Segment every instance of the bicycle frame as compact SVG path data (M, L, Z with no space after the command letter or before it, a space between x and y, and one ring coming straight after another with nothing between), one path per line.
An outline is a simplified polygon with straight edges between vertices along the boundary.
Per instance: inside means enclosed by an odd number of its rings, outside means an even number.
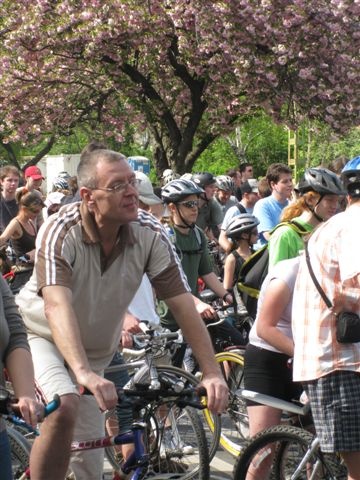
M146 428L146 423L134 421L130 432L127 432L113 436L106 436L96 439L72 442L71 447L71 452L78 452L117 445L134 444L134 451L124 463L121 469L127 474L134 470L130 480L138 480L143 471L144 467L150 466L149 457L145 447L144 436L144 432Z

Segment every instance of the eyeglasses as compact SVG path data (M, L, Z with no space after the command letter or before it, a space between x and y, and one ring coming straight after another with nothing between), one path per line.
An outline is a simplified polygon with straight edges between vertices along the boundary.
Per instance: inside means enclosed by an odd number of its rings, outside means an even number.
M179 204L184 206L186 208L194 208L194 207L198 208L199 206L199 202L196 200L190 200L192 201L188 201L178 202Z
M138 188L140 183L142 181L136 178L134 178L127 182L120 182L111 187L96 187L91 189L94 190L98 190L105 191L111 193L119 193L124 191L130 186L134 188Z

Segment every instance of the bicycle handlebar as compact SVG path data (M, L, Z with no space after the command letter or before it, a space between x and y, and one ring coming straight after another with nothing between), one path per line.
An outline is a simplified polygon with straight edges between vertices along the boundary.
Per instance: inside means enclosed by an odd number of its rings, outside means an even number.
M119 403L125 403L129 401L129 396L132 400L132 405L137 402L141 404L145 404L152 400L165 399L175 399L175 403L182 408L188 406L199 409L205 409L206 407L201 401L201 397L205 397L207 395L205 387L191 388L185 388L180 391L176 391L170 388L165 388L163 387L159 389L137 388L133 390L123 389L117 389Z
M15 425L19 426L34 434L38 437L39 433L38 430L34 428L13 412L11 405L17 399L15 399L9 395L6 408L8 413L2 413L1 415ZM48 403L48 404L44 406L44 418L55 411L60 406L61 402L59 395L55 394L52 401Z
M155 333L134 334L133 337L134 341L139 341L139 342L147 340L175 340L182 339L182 335L180 331L175 331L177 332L161 332L154 334Z

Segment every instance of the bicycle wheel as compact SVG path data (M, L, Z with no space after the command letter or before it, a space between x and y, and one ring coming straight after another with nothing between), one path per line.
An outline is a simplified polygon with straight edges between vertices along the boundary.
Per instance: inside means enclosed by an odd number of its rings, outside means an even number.
M14 479L22 479L26 478L26 471L29 466L29 460L31 445L18 431L11 427L7 427L7 432L10 444L11 452L12 471Z
M343 480L347 478L346 469L340 463L335 455L323 454L313 434L303 429L290 426L279 425L265 430L261 432L248 441L234 466L234 480L245 480L247 474L251 472L255 478L281 480L306 480L310 479L319 480Z
M151 454L151 468L158 474L176 474L184 480L189 479L209 479L209 458L205 435L200 418L196 410L190 407L180 408L170 402L165 402L158 405L155 409L151 407L150 416L153 421L147 423L152 426L148 436L150 439L148 447Z
M210 430L206 417L211 414L207 408L197 413L198 417L202 419L202 426L205 433L206 441L209 454L209 461L211 462L216 453L218 448L221 430L221 420L219 416L214 417L213 427ZM185 386L195 386L199 384L200 380L190 373L180 368L168 365L170 366L158 366L156 367L160 376L163 375L169 375L174 378L184 382Z
M148 444L147 448L150 454L152 467L157 474L174 474L185 480L191 478L208 479L210 462L208 444L215 454L218 443L218 437L220 433L220 422L216 423L215 436L208 428L208 435L206 435L203 426L206 422L199 420L202 418L195 409L187 407L183 409L165 400L158 402L151 402L144 411L143 418L149 429L146 438ZM180 383L186 386L195 386L200 382L197 378L184 370L171 366L156 366L157 371L160 382L174 385ZM118 470L120 466L121 457L114 447L104 449L113 469ZM147 383L149 372L144 370L143 378L137 379L141 383Z
M185 480L194 478L207 480L209 476L209 458L205 435L200 418L196 411L190 407L181 408L169 401L161 400L149 404L142 412L142 419L147 426L144 439L150 460L147 474L161 478L177 478ZM105 449L106 455L114 470L119 472L122 459L120 451L114 446Z
M242 449L242 445L244 441L248 436L248 419L245 401L236 393L241 386L242 388L244 360L243 356L237 353L225 351L215 355L216 359L220 366L221 370L229 388L229 401L227 410L221 417L221 424L220 445L227 451L234 456L238 456ZM217 419L207 411L205 413L206 420L211 430L215 428L214 422Z
M211 427L206 418L211 415L207 409L205 409L198 415L202 420L202 426L205 432L206 441L209 454L209 461L211 462L216 453L219 443L221 428L221 420L219 416L212 417ZM196 386L199 382L199 379L190 373L179 368L169 365L159 366L156 366L159 376L164 375L169 375L175 381L181 381L186 385ZM118 468L119 464L122 460L121 454L119 452L115 447L109 447L105 449L105 453L109 461L115 470ZM112 421L116 424L117 420L115 419ZM146 378L143 379L145 382Z

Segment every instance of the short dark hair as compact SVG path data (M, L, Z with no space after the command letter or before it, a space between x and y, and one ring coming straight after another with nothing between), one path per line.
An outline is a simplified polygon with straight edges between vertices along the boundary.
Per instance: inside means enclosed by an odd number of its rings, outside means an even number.
M241 174L245 172L247 167L252 167L252 164L248 163L249 162L244 162L239 165L239 170Z
M281 174L291 174L292 176L292 171L290 167L284 164L280 163L272 163L268 168L266 174L266 179L270 185L271 182L277 183L280 179Z
M236 168L232 168L230 169L224 174L231 177L232 178L236 177L236 176L239 172L240 171Z

